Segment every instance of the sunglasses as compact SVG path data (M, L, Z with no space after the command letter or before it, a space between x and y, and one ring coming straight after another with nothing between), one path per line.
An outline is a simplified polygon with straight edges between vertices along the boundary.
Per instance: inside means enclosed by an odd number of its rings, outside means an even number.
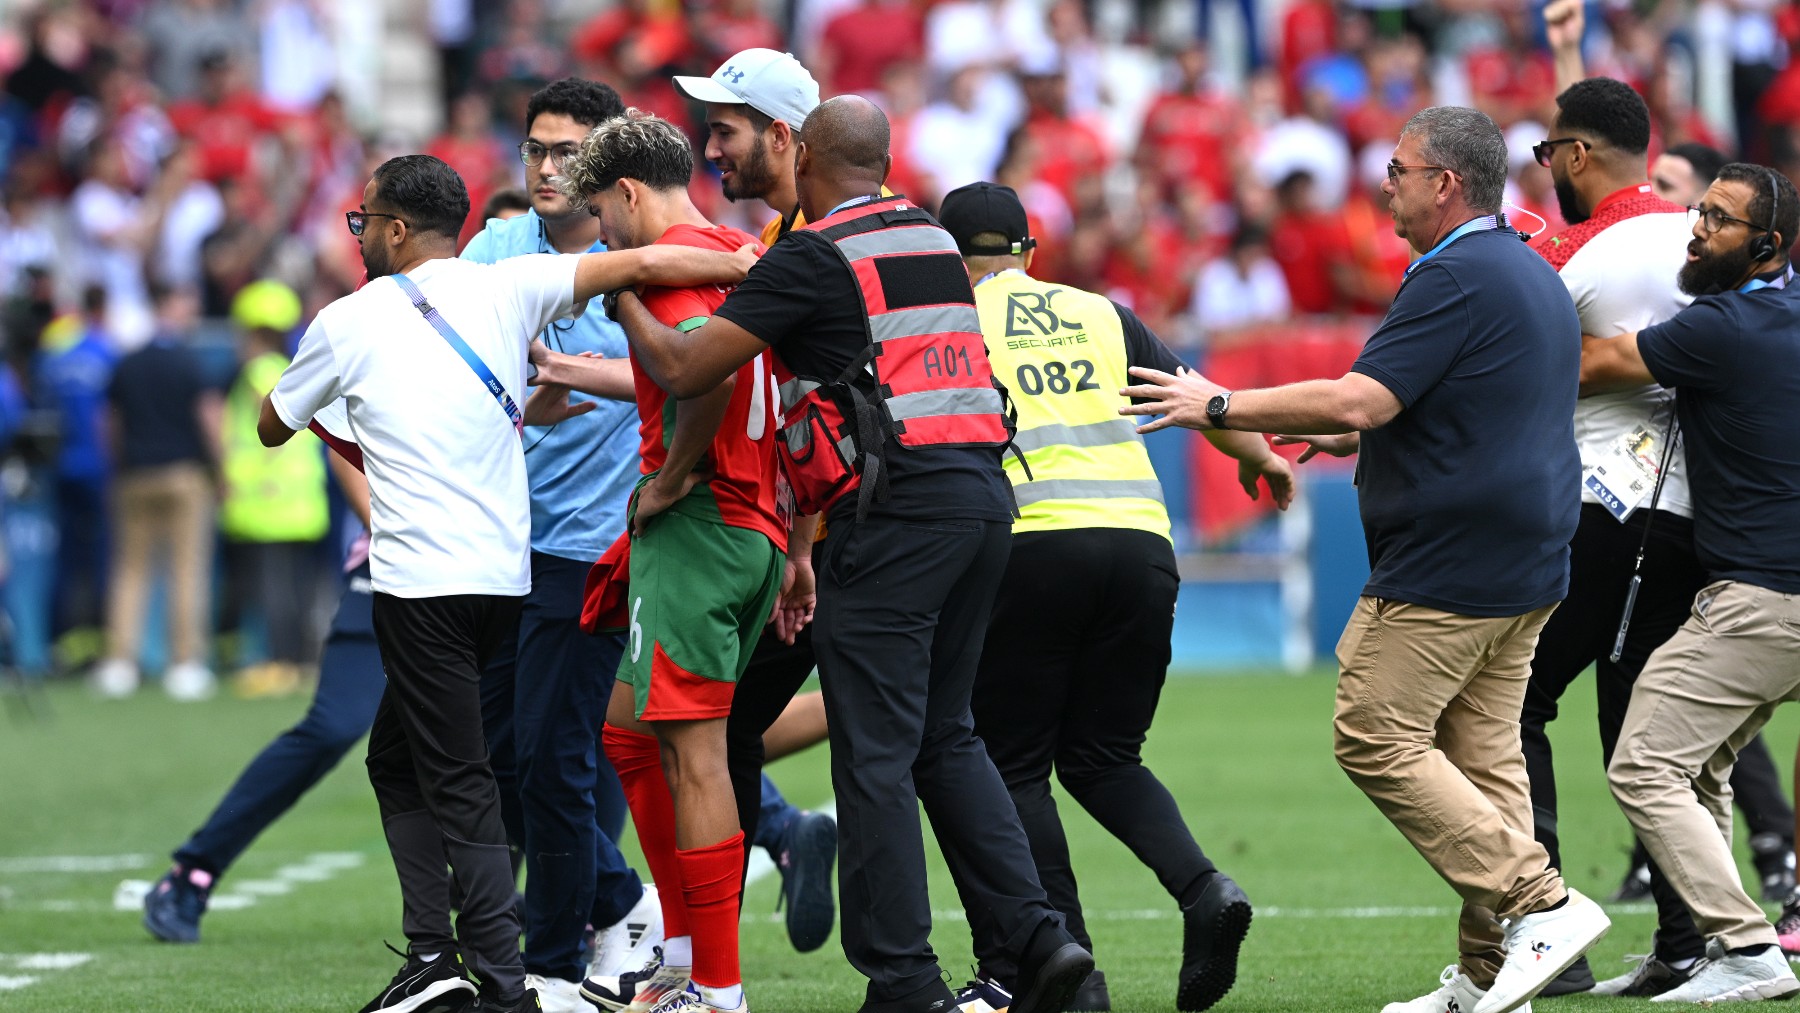
M1578 138L1568 137L1554 139L1547 139L1533 146L1531 150L1535 159L1541 166L1549 167L1555 146L1567 143L1584 144L1588 143Z
M398 216L394 215L361 211L350 211L345 213L348 230L353 236L358 237L364 235L368 218L390 218L411 226Z

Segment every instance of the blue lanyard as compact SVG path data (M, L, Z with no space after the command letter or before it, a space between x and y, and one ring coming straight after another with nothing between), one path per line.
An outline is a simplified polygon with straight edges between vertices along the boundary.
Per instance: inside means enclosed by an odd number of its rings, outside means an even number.
M1478 231L1493 230L1500 227L1500 219L1496 214L1471 220L1458 227L1432 248L1410 264L1403 274L1408 277L1414 270L1460 238L1464 236Z
M522 413L508 392L477 353L463 340L434 307L427 302L422 292L411 279L402 274L392 276L415 307L467 364L499 404L511 422L516 434L522 437L523 423Z
M1773 279L1756 278L1748 282L1739 289L1739 293L1750 293L1764 288L1777 289L1785 289L1795 276L1795 269L1790 264L1781 277Z
M828 218L837 213L850 207L882 199L880 194L866 196L853 198L842 203L832 209L825 217Z

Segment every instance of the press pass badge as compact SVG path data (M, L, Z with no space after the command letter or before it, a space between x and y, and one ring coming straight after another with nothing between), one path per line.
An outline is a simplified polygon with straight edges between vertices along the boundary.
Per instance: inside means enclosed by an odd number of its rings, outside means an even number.
M1655 486L1662 452L1661 437L1645 425L1641 423L1625 433L1609 447L1608 451L1585 472L1583 484L1618 521L1624 522Z

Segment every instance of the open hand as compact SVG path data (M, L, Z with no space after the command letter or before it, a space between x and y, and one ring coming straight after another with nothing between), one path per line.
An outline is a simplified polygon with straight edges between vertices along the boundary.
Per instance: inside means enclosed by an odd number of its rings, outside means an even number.
M523 409L524 423L529 426L551 426L594 410L599 405L593 401L572 402L570 398L571 390L568 386L557 384L541 384L534 387Z
M1118 410L1121 415L1156 415L1161 416L1137 427L1139 433L1150 433L1175 425L1196 430L1211 429L1205 410L1211 398L1227 390L1194 371L1185 369L1177 375L1146 367L1130 367L1129 375L1148 382L1122 389L1119 394L1129 398L1142 400L1147 403L1125 405Z

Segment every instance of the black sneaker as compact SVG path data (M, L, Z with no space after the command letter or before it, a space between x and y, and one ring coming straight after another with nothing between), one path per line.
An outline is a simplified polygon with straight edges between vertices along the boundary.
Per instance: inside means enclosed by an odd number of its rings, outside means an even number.
M1096 968L1085 980L1067 1007L1069 1013L1107 1013L1111 1010L1110 999L1104 972Z
M207 907L213 880L210 874L198 869L185 869L177 864L161 878L145 896L143 924L149 932L159 940L176 943L197 943L200 937L199 922Z
M1778 833L1762 833L1751 836L1750 843L1753 864L1760 878L1762 900L1771 903L1785 902L1796 886L1794 843Z
M790 825L782 838L777 864L782 883L781 899L786 909L786 929L794 950L804 953L819 949L828 940L835 921L835 901L832 889L832 872L837 852L837 825L831 815L804 811Z
M1610 897L1609 901L1619 903L1647 900L1651 895L1649 868L1647 864L1633 864L1628 870L1623 881Z
M466 1013L539 1013L542 1007L536 990L528 988L517 998L510 1002L502 1002L498 999L482 996L478 998L466 1008Z
M934 980L912 993L899 999L879 1000L865 999L857 1013L954 1013L957 1009L957 998L942 980Z
M1176 1005L1179 1010L1193 1012L1207 1010L1225 996L1235 983L1239 950L1252 922L1252 907L1246 895L1233 880L1221 872L1214 874L1195 903L1183 911L1184 928L1183 961L1180 971Z
M1062 1013L1094 969L1094 957L1063 928L1047 921L1038 929L1019 964L1010 1013Z
M1627 960L1638 960L1637 965L1627 973L1599 983L1591 989L1594 995L1652 998L1688 982L1696 967L1691 964L1688 970L1677 970L1650 953L1637 957L1627 957Z
M389 949L404 958L405 963L386 988L361 1009L360 1013L463 1013L476 997L476 986L465 976L460 953L447 950L428 963L389 945Z
M1537 995L1551 997L1586 992L1595 988L1596 981L1585 955L1578 959L1544 987Z

